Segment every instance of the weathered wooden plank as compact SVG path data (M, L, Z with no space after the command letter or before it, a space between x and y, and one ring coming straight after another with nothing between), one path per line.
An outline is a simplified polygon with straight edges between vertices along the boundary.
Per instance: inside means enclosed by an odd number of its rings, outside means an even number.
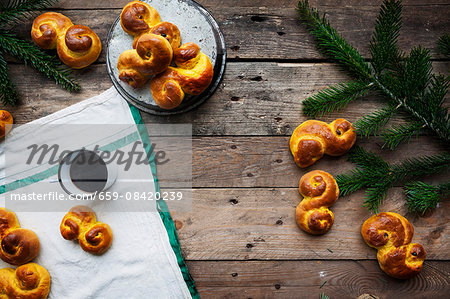
M345 81L347 77L336 65L324 63L295 63L284 64L263 62L255 63L242 62L244 63L228 63L224 79L213 97L192 111L177 116L161 117L142 113L145 123L192 123L194 135L289 135L296 126L307 119L301 112L303 99L330 85ZM10 72L22 99L20 105L10 109L14 116L16 123L25 123L62 109L75 103L101 93L112 85L108 76L104 65L94 65L75 73L82 86L82 93L71 94L56 86L53 81L34 70L20 65L10 65ZM354 121L369 112L381 107L377 97L370 96L351 104L340 112L331 114L321 119L328 121L341 117ZM450 68L450 62L437 62L433 64L436 71L444 72Z
M299 20L295 10L296 4L280 5L272 6L256 5L252 7L246 7L219 5L210 4L209 8L219 23L226 40L229 58L262 59L324 59L315 48L313 39ZM432 55L437 58L444 58L436 49L436 39L445 33L450 24L449 18L441 17L450 14L450 5L442 4L416 4L404 7L403 18L404 23L399 39L400 47L408 51L415 45L419 44L432 50ZM350 5L342 5L336 2L324 7L319 0L316 5L322 7L322 11L326 11L332 25L336 27L349 42L362 52L364 56L369 57L369 43L375 20L379 9L378 5L361 5L354 3ZM109 29L120 13L120 9L88 10L72 10L86 3L77 1L80 4L72 3L63 6L71 9L62 11L75 22L91 27L99 36L105 46ZM16 31L21 36L28 38L32 19L17 27ZM105 62L105 50L98 61ZM100 3L107 3L110 1L92 1Z
M307 169L301 169L294 164L288 145L289 137L196 137L193 141L193 158L192 162L193 186L198 187L224 188L229 187L298 187L298 180L305 172L315 169L327 171L334 175L348 171L354 168L354 164L348 162L346 156L336 157L326 156ZM380 154L386 160L394 163L410 157L435 154L444 151L444 147L433 141L428 137L422 136L408 144L403 144L394 152L387 150L382 150L380 144L373 139L356 141L360 145L370 151ZM158 169L160 178L165 180L167 168L170 175L170 168L176 167L178 162L174 160ZM445 180L449 176L438 174L428 179L433 182Z
M362 298L442 298L447 297L450 290L449 270L450 262L426 262L423 271L419 276L407 281L393 279L381 272L375 261L251 261L244 262L235 261L188 261L188 267L196 282L197 287L202 298L318 298L323 292L331 298L356 298L364 294L369 295Z
M256 3L251 0L198 0L197 2L208 8L237 7L243 8L246 7L273 7L277 8L284 7L295 7L299 0L279 0L275 1L271 0L261 0ZM129 0L90 1L85 2L81 2L78 0L62 0L55 4L53 8L68 9L97 9L122 8ZM382 2L381 0L376 1L366 0L309 0L310 4L313 6L328 7L369 6L379 7ZM415 6L424 6L424 0L405 0L401 3L404 7ZM448 4L447 0L435 0L431 1L426 1L427 5L437 5Z
M362 205L364 193L360 192L340 198L331 209L335 216L335 223L331 230L323 236L312 236L299 229L295 221L295 209L301 200L297 188L284 188L262 189L255 188L245 189L229 188L225 189L193 189L192 212L172 212L177 227L184 256L189 260L290 260L313 259L327 260L348 259L376 259L376 251L365 244L360 234L360 226L371 214ZM381 211L391 211L400 213L410 220L415 230L413 241L420 243L426 248L428 260L448 260L450 256L449 241L449 217L447 211L450 206L450 202L446 201L426 217L420 217L409 214L405 205L404 195L401 188L395 188L390 191Z

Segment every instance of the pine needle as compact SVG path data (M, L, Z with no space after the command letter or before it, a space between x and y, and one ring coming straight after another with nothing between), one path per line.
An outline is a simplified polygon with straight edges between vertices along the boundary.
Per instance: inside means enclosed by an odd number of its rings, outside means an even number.
M341 64L353 74L357 78L367 78L371 76L372 71L369 65L359 53L356 49L351 46L330 24L324 15L321 17L318 10L310 7L308 1L299 1L297 10L301 18L308 27L310 32L317 40L317 45L323 54Z
M42 51L30 42L18 38L14 35L10 33L0 31L0 48L19 59L32 66L36 69L45 74L50 78L53 78L57 83L70 92L79 91L80 87L70 75L70 70L66 68L61 67L61 63L55 59L55 57L49 55Z
M303 112L308 116L315 117L319 115L322 116L328 113L342 108L352 101L366 93L372 85L361 81L356 81L339 84L320 91L318 93L303 101Z
M378 213L380 206L386 197L388 191L396 183L405 181L407 179L424 176L437 173L448 170L450 166L450 154L444 153L437 155L407 159L397 164L389 164L376 154L365 151L363 148L357 146L349 153L349 161L357 164L357 168L352 170L346 174L339 174L336 178L340 190L340 194L344 196L363 188L367 188L366 196L364 200L364 206L374 213Z
M372 58L372 65L376 73L378 74L385 70L393 59L397 59L400 55L399 51L397 47L397 42L402 24L401 17L402 7L400 1L385 1L381 6L379 15L376 21L375 28L370 45L370 50Z
M324 293L321 293L319 297L319 299L329 299L331 298Z
M9 105L13 106L14 105L18 102L18 94L13 84L8 75L7 64L7 63L3 57L1 51L0 53L0 100L3 105Z
M450 117L446 108L441 107L449 86L442 80L437 80L438 76L432 75L432 69L431 58L429 50L419 47L414 47L406 58L398 48L397 43L401 26L401 1L385 0L381 7L380 12L375 24L375 28L370 44L372 59L371 63L367 63L359 52L348 43L330 24L328 20L315 9L310 7L307 1L300 1L298 5L298 12L301 18L317 41L317 46L323 54L339 63L355 77L357 81L350 83L338 85L322 91L303 101L305 114L309 116L321 115L343 108L351 101L363 95L367 90L362 86L358 86L356 82L363 82L372 89L380 91L383 99L387 106L364 117L355 124L359 134L364 136L377 135L397 111L407 114L412 126L389 129L383 134L389 147L393 148L402 142L408 141L410 137L417 133L419 124L435 134L445 142L450 142ZM443 37L441 44L449 42Z
M444 55L448 57L450 56L450 34L446 33L438 39L437 43L439 51Z
M358 134L362 136L368 137L368 136L377 134L381 129L381 128L385 126L391 118L396 112L396 108L389 104L387 107L380 109L369 114L361 118L355 122L354 126Z
M416 122L412 122L411 124L405 125L401 124L397 126L389 128L382 133L382 137L385 142L383 146L388 148L392 150L397 147L400 143L405 142L409 142L413 136L417 136L423 128L423 124Z
M4 0L0 5L0 22L4 29L8 25L19 22L25 18L32 16L32 12L42 10L58 2L58 0Z
M427 211L435 208L441 199L448 199L450 196L450 183L445 183L435 186L420 181L416 181L405 184L404 188L407 198L406 200L409 211L415 213L420 213L423 215Z

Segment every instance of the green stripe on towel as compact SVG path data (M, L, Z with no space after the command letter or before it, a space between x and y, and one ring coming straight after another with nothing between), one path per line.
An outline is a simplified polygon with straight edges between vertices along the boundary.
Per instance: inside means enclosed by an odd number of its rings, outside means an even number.
M174 223L171 217L166 203L162 200L158 200L158 208L160 216L168 233L170 243L177 258L177 261L184 279L193 298L196 299L200 297L196 288L194 280L190 274L182 255L178 237ZM155 192L160 192L159 182L157 180L155 160L153 151L151 149L151 144L147 130L142 120L138 109L131 105L129 105L132 114L135 122L138 126L138 131L141 136L142 141L148 157L155 183Z
M59 164L58 164L43 171L35 174L23 179L17 180L7 184L0 186L0 194L7 192L13 191L18 189L49 178L57 174L58 172ZM117 149L121 148L135 141L139 140L140 136L137 132L135 132L99 148L99 150L106 151L113 151Z

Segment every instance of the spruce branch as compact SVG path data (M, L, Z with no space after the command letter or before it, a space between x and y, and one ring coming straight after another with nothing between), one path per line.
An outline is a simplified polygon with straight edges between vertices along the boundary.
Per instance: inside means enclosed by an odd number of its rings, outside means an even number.
M18 38L14 35L8 32L0 31L0 47L2 50L7 52L19 59L32 66L49 77L54 79L57 83L67 90L71 92L80 90L80 86L74 80L70 75L70 70L66 68L61 67L61 63L55 59L55 57L49 55L42 51L30 42Z
M352 149L350 156L349 154L348 160L353 163L358 165L360 167L365 169L376 168L385 173L389 168L389 164L383 160L380 156L370 152L368 152L361 147L357 146Z
M414 158L409 158L404 160L400 163L392 165L391 166L392 171L395 173L397 181L402 181L412 177L428 176L449 169L450 163L450 153L443 153L437 155L425 156Z
M396 112L396 108L389 104L388 106L375 111L359 119L355 123L355 127L356 131L359 135L367 137L375 134L379 132L381 128L385 126L391 118Z
M446 33L438 39L437 43L439 51L444 55L448 57L450 56L450 34Z
M303 111L306 115L314 117L328 113L342 108L355 99L365 94L370 89L372 85L362 81L353 81L351 82L339 84L320 91L316 94L303 101Z
M42 10L58 2L60 0L6 0L2 3L0 3L0 23L3 26L10 25L18 22L27 17L32 16L32 12Z
M359 52L348 43L330 24L324 15L321 17L317 9L311 8L307 0L305 1L299 1L297 10L299 14L311 33L317 40L317 45L324 55L340 63L358 78L367 78L371 76L371 69Z
M418 122L413 122L407 125L401 124L395 127L392 127L384 131L381 136L386 143L382 146L388 148L392 150L397 147L400 143L404 142L408 142L413 136L417 136L424 127L424 125Z
M317 9L309 7L308 1L299 1L298 12L302 19L308 26L311 33L317 40L318 48L328 57L340 63L353 75L360 81L372 86L371 88L382 92L386 104L395 107L399 111L407 113L414 124L420 124L434 133L445 142L450 142L450 119L447 109L442 107L442 101L448 90L448 84L445 89L443 82L435 79L440 76L432 75L432 68L429 50L418 47L414 47L406 58L397 47L397 41L401 25L401 1L385 0L381 8L375 27L370 46L373 61L369 64L365 61L356 49L351 46L330 24L325 16L321 17ZM304 100L305 110L308 114L313 116L339 109L357 97L358 93L351 93L345 98L336 100L336 92L327 91ZM389 108L377 111L359 121L359 132L365 136L378 134L391 116ZM402 135L387 134L387 136L403 138L389 143L391 148L408 139ZM323 104L337 102L338 104L327 107ZM437 82L442 93L435 92Z
M0 51L0 100L3 105L15 105L18 101L18 94L14 86L14 85L8 76L7 63L5 59L3 57L2 53Z
M367 188L366 196L364 200L364 205L370 210L375 213L379 213L379 208L386 197L388 191L395 183L402 182L411 178L424 176L448 170L450 165L450 154L444 153L437 155L407 159L397 164L389 164L376 154L365 151L363 148L357 146L349 153L349 161L356 163L357 167L346 174L339 174L336 178L342 196L344 196L363 188Z
M420 181L416 181L405 184L404 188L407 198L407 205L410 212L417 213L425 214L425 212L431 209L435 208L441 199L448 199L450 196L450 183L444 183L434 186Z
M392 60L398 58L400 55L399 51L397 47L397 42L402 24L401 17L402 7L400 2L396 1L385 1L380 8L380 12L375 24L375 29L370 44L370 51L372 58L372 66L374 69L376 74L379 74L386 69Z
M406 104L412 105L416 102L413 101L415 96L420 94L420 92L427 88L431 81L432 77L432 68L430 51L419 46L412 49L408 57L407 56L403 63L403 68L399 77L403 84L403 92L404 93L400 94L406 98Z

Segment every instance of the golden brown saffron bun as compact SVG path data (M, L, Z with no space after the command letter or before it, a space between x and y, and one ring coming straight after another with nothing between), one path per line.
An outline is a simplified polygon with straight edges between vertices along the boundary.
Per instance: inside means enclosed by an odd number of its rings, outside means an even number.
M153 98L158 106L165 109L173 109L180 105L186 94L196 95L200 94L208 87L212 80L213 76L213 68L210 59L200 50L199 46L194 43L186 43L179 48L174 50L174 61L177 67L170 67L164 72L154 77L151 82L151 91Z
M411 243L414 232L414 228L408 220L399 214L391 212L385 212L374 215L366 220L362 226L361 230L361 234L367 245L378 250L377 257L380 267L386 274L395 278L402 279L406 279L416 276L422 269L423 263L426 257L426 252L422 245L415 243Z
M2 138L8 134L12 128L13 121L13 117L12 116L8 111L4 110L0 110L0 138Z
M146 3L139 1L132 1L125 5L121 13L120 18L120 22L122 27L125 32L131 35L135 36L139 34L144 32L148 32L152 27L161 22L160 17L158 12L152 7Z
M119 71L119 79L135 88L141 88L147 81L149 76L157 74L165 71L171 63L173 55L172 47L166 38L150 33L146 33L139 36L134 49L124 51L119 57L117 67Z
M70 67L76 69L80 69L88 66L97 60L101 52L102 47L101 42L97 34L88 27L81 25L73 25L65 33L65 35L58 40L57 50L60 60Z
M339 188L333 176L326 172L318 170L314 170L302 176L299 183L299 193L303 196L303 200L299 204L296 209L296 221L300 228L306 232L315 235L324 234L330 230L334 222L334 215L329 209L337 200L339 196Z
M69 18L62 14L54 12L46 12L37 17L34 21L32 25L31 36L34 42L40 47L44 49L55 49L57 46L57 41L60 36L63 36L66 30L73 25L73 24Z
M63 38L59 38L57 48L59 57L63 63L75 69L79 69L84 68L96 61L102 50L102 44L96 33L88 27L81 25L75 25L68 28Z
M0 298L17 299L46 299L50 290L51 278L47 270L43 267L35 263L28 263L17 268L18 269L6 268L0 269Z
M356 140L356 134L351 123L344 119L337 119L329 124L324 122L315 120L309 120L304 122L295 129L290 139L290 149L296 163L300 167L304 168L313 164L325 154L332 156L340 156L346 153L354 144Z
M15 213L8 209L0 207L0 258L4 261L13 265L22 265L34 259L38 255L40 248L39 240L36 234L30 230L21 228Z
M31 230L21 228L15 213L8 209L0 207L0 258L7 263L14 265L21 265L29 262L35 258L38 254L40 249L40 244L37 235Z
M181 41L181 36L180 32L178 28L175 24L168 22L162 22L152 27L152 29L147 33L151 33L153 34L162 36L164 38L169 42L171 46L173 51L178 48L180 47ZM141 35L146 33L141 33L134 38L133 43L133 47L135 50L137 41Z
M98 59L102 49L101 42L97 34L88 27L81 25L73 25L69 18L59 13L48 12L39 16L34 20L31 32L32 38L37 45L44 49L52 49L56 48L59 57L63 63L74 69L80 69L88 66Z
M83 250L93 254L99 255L108 250L112 243L113 237L112 231L108 224L97 221L94 211L88 207L84 206L75 206L69 210L63 219L60 226L60 232L64 239L69 240L74 240L78 239L79 243Z

